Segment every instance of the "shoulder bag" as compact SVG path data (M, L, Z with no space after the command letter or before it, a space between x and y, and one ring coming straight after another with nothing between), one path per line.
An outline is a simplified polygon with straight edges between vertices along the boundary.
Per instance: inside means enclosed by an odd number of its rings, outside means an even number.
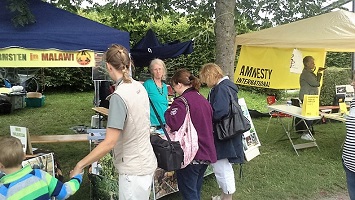
M179 130L175 131L171 131L170 127L166 125L166 127L168 134L172 141L179 141L182 149L183 149L184 153L184 161L182 165L181 164L181 168L184 168L192 162L199 148L198 141L198 135L196 130L193 124L191 119L189 106L187 101L185 97L181 96L179 98L183 100L185 104L186 110L186 115L183 123Z
M158 167L163 169L167 171L172 171L180 169L183 163L184 155L184 153L181 147L180 142L176 141L171 141L171 140L169 136L155 107L150 98L149 99L150 103L164 132L167 140L164 139L157 134L151 134L150 139L153 150L157 159L158 165Z
M250 122L244 115L242 110L240 106L233 95L232 95L230 90L228 87L228 91L231 98L230 104L230 108L228 116L223 119L219 121L214 123L215 130L219 140L227 140L232 138L249 130L250 130L251 126Z

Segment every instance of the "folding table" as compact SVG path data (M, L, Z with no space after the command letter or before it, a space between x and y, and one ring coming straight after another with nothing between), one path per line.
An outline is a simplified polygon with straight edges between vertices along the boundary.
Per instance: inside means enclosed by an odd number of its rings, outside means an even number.
M278 120L282 126L286 133L287 137L291 143L297 155L299 155L297 151L299 149L307 148L312 147L317 147L319 151L319 148L314 137L313 136L311 131L306 122L306 120L317 120L321 119L321 116L304 116L301 114L302 108L296 106L288 105L271 105L267 108L271 111L279 112L288 114L290 115L294 118L296 117L302 119L297 123L304 123L306 127L306 131L308 132L312 139L312 141L310 142L301 143L295 144L291 135L292 132L296 132L295 131L294 127L298 124L292 124L291 126L287 125L287 127L282 119L283 118L278 117Z

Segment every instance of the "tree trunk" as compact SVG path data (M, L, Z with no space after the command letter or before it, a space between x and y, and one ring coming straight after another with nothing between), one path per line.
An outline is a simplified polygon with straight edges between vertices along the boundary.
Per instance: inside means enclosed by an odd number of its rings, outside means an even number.
M215 10L216 18L216 24L215 28L216 38L216 63L221 67L225 74L229 76L232 81L234 81L234 63L235 59L234 46L235 36L234 13L236 2L235 0L216 0L216 12Z

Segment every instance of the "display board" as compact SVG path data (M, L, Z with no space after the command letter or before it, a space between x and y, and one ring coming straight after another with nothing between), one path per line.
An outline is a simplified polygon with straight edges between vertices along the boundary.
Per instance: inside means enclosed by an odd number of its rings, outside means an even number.
M55 165L53 153L48 153L46 154L40 154L35 156L35 157L27 159L22 162L22 166L31 165L32 169L40 169L48 173L52 176L54 177L56 176L55 171Z
M33 154L32 147L30 140L30 138L28 128L24 127L12 126L10 126L10 135L17 138L21 141L24 153L29 154Z
M344 100L345 103L349 104L354 97L354 90L353 86L349 85L336 85L336 94L337 96L342 95L344 95L345 99Z
M260 155L259 146L261 146L261 144L257 134L246 104L244 98L241 98L237 100L239 104L240 105L244 115L250 121L251 125L251 129L243 134L242 138L243 144L243 148L246 160L249 161L256 157L256 156Z

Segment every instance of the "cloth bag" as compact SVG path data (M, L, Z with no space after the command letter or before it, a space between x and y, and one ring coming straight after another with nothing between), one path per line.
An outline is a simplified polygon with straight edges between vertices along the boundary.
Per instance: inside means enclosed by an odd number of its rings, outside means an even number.
M250 130L251 126L250 122L244 115L242 110L240 106L237 102L235 98L231 93L229 88L228 87L228 91L231 98L229 114L223 119L219 121L214 123L214 127L218 138L220 140L227 140L245 132L249 130Z
M157 112L155 107L150 98L149 99L150 103L164 132L166 137L163 137L167 139L163 139L160 135L156 134L151 134L150 139L151 144L153 148L153 150L157 159L158 167L167 171L172 171L180 169L183 162L184 157L184 153L181 147L180 142L176 141L171 141L171 140L165 128L164 127L161 119Z
M192 122L190 114L189 106L186 99L182 96L178 98L183 100L185 104L186 108L186 115L184 121L182 125L179 129L178 131L171 131L170 127L166 125L166 129L168 133L168 134L172 141L177 141L179 142L184 153L184 158L183 163L180 168L184 168L191 163L195 156L199 148L198 141L198 137L197 132Z

